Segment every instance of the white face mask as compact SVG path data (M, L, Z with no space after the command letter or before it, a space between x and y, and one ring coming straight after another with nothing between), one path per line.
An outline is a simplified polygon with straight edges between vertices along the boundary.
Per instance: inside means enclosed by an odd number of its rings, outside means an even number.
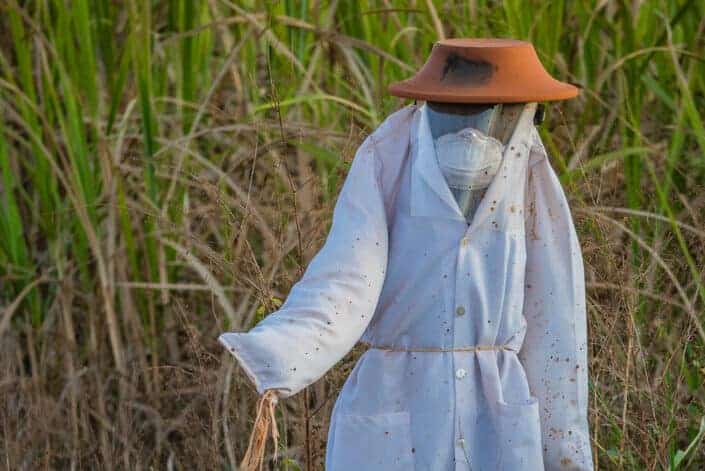
M505 146L502 142L472 127L467 127L459 131L445 134L434 140L439 166L453 195L458 203L459 207L469 222L477 206L494 177L498 172Z

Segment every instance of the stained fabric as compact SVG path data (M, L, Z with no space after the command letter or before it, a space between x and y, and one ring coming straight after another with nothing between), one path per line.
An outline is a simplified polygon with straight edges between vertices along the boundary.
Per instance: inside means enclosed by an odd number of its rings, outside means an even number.
M468 224L439 167L424 105L410 105L392 114L359 146L334 208L332 225L324 243L282 305L247 332L225 332L218 339L233 354L260 393L274 388L281 398L292 396L321 377L360 341L370 346L359 358L336 399L328 432L325 470L593 470L587 414L587 350L584 278L581 252L567 201L533 122L537 103L526 103L503 151L501 164Z

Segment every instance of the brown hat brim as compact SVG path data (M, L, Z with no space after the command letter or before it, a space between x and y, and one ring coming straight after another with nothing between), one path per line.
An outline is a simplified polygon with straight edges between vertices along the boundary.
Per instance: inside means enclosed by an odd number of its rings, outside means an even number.
M571 84L559 81L550 76L541 64L531 43L512 39L492 38L475 38L471 39L450 39L435 43L429 58L419 72L409 79L391 84L388 89L390 93L395 96L431 101L461 103L506 103L552 101L574 98L579 94L579 88Z

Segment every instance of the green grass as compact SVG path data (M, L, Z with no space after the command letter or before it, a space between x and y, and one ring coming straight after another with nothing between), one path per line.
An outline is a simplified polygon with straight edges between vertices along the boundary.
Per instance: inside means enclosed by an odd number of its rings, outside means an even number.
M405 103L385 91L390 82L408 77L424 63L435 39L446 37L512 37L531 40L549 73L584 87L578 99L549 104L541 135L570 197L586 260L590 333L590 413L593 449L599 469L704 469L702 420L705 415L705 64L705 3L696 0L594 1L542 1L394 2L127 1L92 0L28 2L9 0L0 6L0 199L0 344L4 366L0 377L1 461L9 469L82 467L233 468L244 451L256 396L246 377L214 341L223 329L245 330L280 303L326 235L335 198L357 146L389 113ZM332 399L358 355L354 350L320 382L283 404L283 469L321 466Z

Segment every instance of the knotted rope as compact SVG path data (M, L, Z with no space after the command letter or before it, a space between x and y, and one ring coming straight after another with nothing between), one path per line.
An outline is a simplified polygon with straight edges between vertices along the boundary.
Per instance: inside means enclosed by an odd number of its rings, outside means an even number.
M241 471L261 471L263 464L267 438L270 427L274 444L274 460L277 461L278 443L278 431L275 416L275 408L278 401L277 391L273 389L269 389L264 392L257 404L257 412L252 432L249 439L248 447L242 460L240 467Z

